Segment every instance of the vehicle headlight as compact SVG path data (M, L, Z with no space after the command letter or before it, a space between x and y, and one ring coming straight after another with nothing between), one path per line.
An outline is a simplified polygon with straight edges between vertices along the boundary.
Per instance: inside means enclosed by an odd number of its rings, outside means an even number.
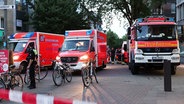
M180 52L180 50L178 49L173 49L172 53L175 54L179 54Z
M56 60L60 60L60 57L58 56L56 56Z
M143 51L140 49L135 49L135 54L143 54Z
M19 58L19 56L13 56L13 60L18 60Z
M80 60L88 60L89 56L88 55L84 55L80 57Z

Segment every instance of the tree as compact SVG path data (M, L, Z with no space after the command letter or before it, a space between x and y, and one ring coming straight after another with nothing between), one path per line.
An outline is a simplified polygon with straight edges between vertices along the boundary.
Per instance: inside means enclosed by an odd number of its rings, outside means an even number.
M78 3L74 0L35 0L34 5L29 1L31 0L27 0L27 2L31 7L34 10L32 15L31 16L32 21L31 23L36 31L50 32L53 33L64 33L65 30L83 29L87 29L90 28L90 24L89 24L87 19L84 18L84 16L83 11L79 12L77 12L78 7Z
M128 20L129 24L130 27L135 20L135 19L148 16L154 14L161 14L162 5L167 1L165 0L80 0L84 2L84 1L87 3L85 3L88 8L89 9L93 10L100 9L101 11L102 16L106 18L108 24L111 24L112 16L113 18L112 12L113 12L118 15L119 15L119 18L126 18Z
M128 36L127 35L123 35L122 38L123 41L127 41L128 40Z
M123 41L121 38L120 40L117 34L110 30L107 32L107 45L112 48L112 47L117 48L119 48L121 45Z
M131 24L132 26L133 21L137 18L144 17L150 15L151 11L150 12L149 6L150 0L83 0L86 1L86 5L88 5L88 9L96 8L97 9L101 8L101 10L104 10L100 13L105 15L107 16L107 15L109 16L105 19L107 20L107 19L109 20L108 23L111 24L112 14L111 16L112 12L112 11L116 13L116 14L121 13L123 14L119 17L122 18L126 18L128 21L130 26Z
M153 14L157 14L160 15L161 14L162 6L166 1L167 0L152 0L150 7L151 8L153 9L151 9Z

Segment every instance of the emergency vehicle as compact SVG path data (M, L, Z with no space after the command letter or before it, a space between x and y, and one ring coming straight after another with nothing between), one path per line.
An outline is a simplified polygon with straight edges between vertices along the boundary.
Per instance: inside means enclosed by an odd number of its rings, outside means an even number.
M106 34L97 30L70 30L65 32L65 40L63 44L60 52L56 58L57 61L61 61L61 63L67 63L75 70L81 70L82 67L86 66L90 59L95 60L96 58L96 67L100 67L102 68L106 67L107 61L107 38ZM97 55L96 56L96 57L93 56Z
M9 37L9 46L12 51L13 49L13 58L15 66L21 70L24 70L26 65L26 58L28 54L28 48L29 44L33 42L36 50L37 50L38 54L38 65L41 67L48 67L52 66L52 61L56 59L55 58L57 55L59 51L58 51L61 45L63 44L64 40L64 35L60 34L47 33L39 32L21 32L13 34Z
M176 29L176 23L175 23L173 18L169 17L157 16L158 17L151 16L150 17L135 19L137 20L133 23L132 27L128 28L129 42L129 69L131 70L132 74L138 74L139 70L140 67L144 67L147 70L151 69L151 66L157 67L163 67L164 60L170 60L171 64L171 73L173 76L176 72L176 66L180 64L180 53L178 37ZM145 67L148 66L147 68Z

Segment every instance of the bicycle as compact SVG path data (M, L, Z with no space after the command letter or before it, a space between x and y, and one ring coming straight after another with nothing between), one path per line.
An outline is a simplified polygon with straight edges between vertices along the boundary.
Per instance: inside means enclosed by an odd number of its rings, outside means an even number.
M19 70L15 70L15 65L11 65L10 67L9 65L9 71L2 72L0 75L0 88L7 89L18 90L22 91L23 89L23 79L21 75ZM1 97L0 100L2 100Z
M55 62L54 67L54 69L52 75L53 81L56 86L60 86L61 84L65 83L65 79L67 82L71 82L72 80L72 74L73 70L70 66L70 65L65 63L61 64L60 62L56 62L55 60L54 64Z
M82 80L83 84L85 87L89 87L92 82L92 77L94 76L97 84L98 82L96 75L96 64L95 66L96 62L96 56L98 55L95 55L93 59L92 61L92 59L88 62L86 66L81 69Z
M37 64L35 67L35 79L38 80L42 80L47 76L48 72L48 68L46 68L42 67L42 68L38 66ZM24 76L24 83L28 85L30 84L29 70L26 69L26 72ZM42 72L41 70L42 69ZM44 70L43 71L43 69L44 69Z

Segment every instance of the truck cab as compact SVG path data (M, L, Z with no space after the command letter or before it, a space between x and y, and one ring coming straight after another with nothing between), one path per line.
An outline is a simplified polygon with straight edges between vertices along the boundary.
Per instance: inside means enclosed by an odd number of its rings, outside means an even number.
M129 69L131 70L132 74L137 74L139 70L140 66L146 68L146 70L148 70L152 67L156 67L157 66L163 68L164 59L165 60L169 60L171 63L171 74L175 74L176 72L176 66L180 64L180 51L178 37L176 29L176 23L175 23L173 18L171 18L160 16L158 17L152 16L149 17L136 19L135 23L128 29L129 41ZM146 67L150 66L147 69Z

